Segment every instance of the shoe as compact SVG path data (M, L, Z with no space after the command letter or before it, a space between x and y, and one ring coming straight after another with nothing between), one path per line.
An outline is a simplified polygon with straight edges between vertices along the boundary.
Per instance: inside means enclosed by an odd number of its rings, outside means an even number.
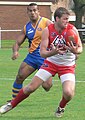
M6 104L1 107L0 108L0 113L3 114L11 110L12 108L12 107L11 103L8 103Z
M62 117L63 114L65 110L65 108L61 108L59 106L55 113L55 116L58 117Z

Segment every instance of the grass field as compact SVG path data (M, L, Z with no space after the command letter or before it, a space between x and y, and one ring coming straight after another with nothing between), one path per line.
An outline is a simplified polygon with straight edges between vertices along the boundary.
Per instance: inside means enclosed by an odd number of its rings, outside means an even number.
M0 115L0 120L58 120L56 119L65 120L85 120L85 71L85 50L84 50L77 62L76 75L76 92L75 96L71 102L67 105L66 110L63 117L61 118L56 118L54 115L54 113L58 105L59 101L61 97L62 91L61 84L57 76L56 75L53 79L53 86L49 92L45 92L41 87L27 99L25 100L16 107L16 108L9 112L3 115ZM20 50L20 56L17 60L13 61L11 59L12 51L9 47L9 49L3 48L5 49L0 49L0 106L7 102L5 101L11 99L11 92L12 84L14 80L21 62L27 53L27 47L26 49L24 48ZM31 75L24 83L24 85L28 83L31 79L33 75Z

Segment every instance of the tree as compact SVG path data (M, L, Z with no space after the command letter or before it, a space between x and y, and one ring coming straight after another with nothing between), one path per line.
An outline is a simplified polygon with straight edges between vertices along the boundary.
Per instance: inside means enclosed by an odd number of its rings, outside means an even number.
M76 20L75 24L77 28L81 28L82 26L82 16L84 15L85 9L85 0L73 0L74 4L74 8L73 8L76 16Z
M85 0L73 0L74 4L74 8L73 9L75 13L76 17L75 26L78 28L82 28L82 17L84 16L85 12ZM80 33L80 36L82 40L83 38L82 33Z

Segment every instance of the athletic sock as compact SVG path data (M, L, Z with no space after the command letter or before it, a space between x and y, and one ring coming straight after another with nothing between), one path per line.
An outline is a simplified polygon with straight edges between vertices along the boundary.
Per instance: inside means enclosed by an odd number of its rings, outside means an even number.
M61 102L60 100L60 102L59 107L64 108L66 106L69 101L67 101L64 97L63 95Z
M22 84L18 84L15 82L14 82L12 90L12 98L14 99L16 97L23 85Z
M28 95L24 94L23 89L21 89L16 97L16 98L11 101L12 107L13 108L17 106L17 104L18 104L29 96L31 94L26 94Z

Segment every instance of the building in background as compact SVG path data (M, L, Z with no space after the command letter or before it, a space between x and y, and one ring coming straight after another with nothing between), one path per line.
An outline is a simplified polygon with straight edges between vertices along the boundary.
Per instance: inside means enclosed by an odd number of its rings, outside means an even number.
M53 21L54 21L54 17L53 16L55 9L61 6L62 6L68 9L69 10L71 15L70 16L70 21L75 21L76 19L75 15L71 9L73 5L73 4L72 0L58 0L60 1L56 0L31 0L32 1L30 2L30 0L14 0L15 1L9 0L10 1L6 0L2 0L4 1L0 1L0 26L2 30L1 35L1 39L4 40L10 39L11 40L15 40L16 37L20 31L27 22L28 20L29 22L29 19L27 15L27 10L26 12L27 5L32 2L34 2L38 4L39 6L41 16L47 17L48 18L52 20ZM5 30L7 31L4 31Z
M9 1L7 0L2 0L4 1L0 1L0 26L2 31L1 34L1 39L4 40L11 39L9 40L14 40L18 34L19 32L27 22L28 20L29 22L29 19L27 13L27 6L29 3L33 2L34 2L38 4L39 6L40 11L41 15L42 16L46 17L50 19L51 19L51 11L50 6L51 6L53 1L56 1L54 0L37 0L38 1L36 2L36 0L32 0L31 1L29 0L14 0L14 2L10 0ZM19 30L16 32L14 31ZM4 31L5 30L7 31Z
M76 20L75 13L71 10L74 4L72 0L59 0L59 2L56 2L54 5L53 3L51 7L52 15L52 21L54 21L54 19L53 14L56 8L60 7L64 7L68 9L70 13L70 17L69 20L71 21L75 21Z

